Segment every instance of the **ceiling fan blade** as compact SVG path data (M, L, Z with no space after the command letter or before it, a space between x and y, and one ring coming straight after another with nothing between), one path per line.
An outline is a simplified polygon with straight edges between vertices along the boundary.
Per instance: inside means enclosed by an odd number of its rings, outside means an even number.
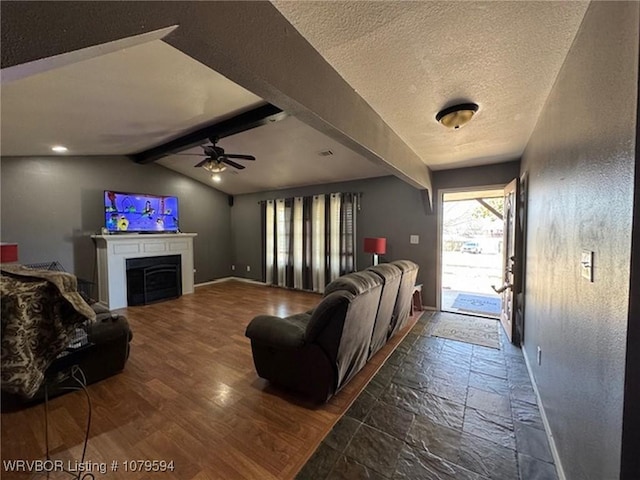
M193 166L196 167L201 167L208 163L208 162L212 160L208 157L203 160L195 165Z
M227 158L222 158L221 160L222 162L234 167L234 168L239 169L241 170L245 168L245 166L237 163Z
M257 159L255 157L250 155L232 154L225 154L225 157L229 158L233 158L240 159L249 160L253 161Z
M171 155L186 156L207 156L206 154L202 153L177 153Z

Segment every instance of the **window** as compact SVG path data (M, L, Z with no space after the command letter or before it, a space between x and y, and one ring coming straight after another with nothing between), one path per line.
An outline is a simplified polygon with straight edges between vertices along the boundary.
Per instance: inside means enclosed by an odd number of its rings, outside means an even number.
M323 292L326 283L344 274L355 270L355 231L358 194L342 193L270 200L263 203L263 217L265 221L263 232L265 239L264 269L267 283L301 289Z

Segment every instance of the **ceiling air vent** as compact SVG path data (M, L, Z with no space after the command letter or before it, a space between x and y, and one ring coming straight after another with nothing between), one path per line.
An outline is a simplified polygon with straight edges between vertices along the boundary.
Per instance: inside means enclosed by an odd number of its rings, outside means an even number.
M319 151L318 155L324 157L333 155L333 152L330 150Z

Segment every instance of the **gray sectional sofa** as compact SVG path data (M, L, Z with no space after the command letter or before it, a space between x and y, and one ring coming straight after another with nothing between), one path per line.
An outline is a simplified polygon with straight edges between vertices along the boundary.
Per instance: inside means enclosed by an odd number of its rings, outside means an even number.
M406 325L418 269L416 263L403 260L368 268L363 271L344 275L327 285L323 299L313 310L284 318L262 314L254 318L247 327L246 336L250 338L254 363L258 375L281 387L300 393L316 402L325 402L345 385L388 340Z

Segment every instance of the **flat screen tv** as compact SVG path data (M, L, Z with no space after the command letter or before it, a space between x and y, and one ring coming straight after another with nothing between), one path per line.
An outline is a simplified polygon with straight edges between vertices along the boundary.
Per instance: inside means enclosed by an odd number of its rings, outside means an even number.
M109 232L126 233L166 233L179 231L178 198L173 196L162 196L145 194L104 191L105 227Z

